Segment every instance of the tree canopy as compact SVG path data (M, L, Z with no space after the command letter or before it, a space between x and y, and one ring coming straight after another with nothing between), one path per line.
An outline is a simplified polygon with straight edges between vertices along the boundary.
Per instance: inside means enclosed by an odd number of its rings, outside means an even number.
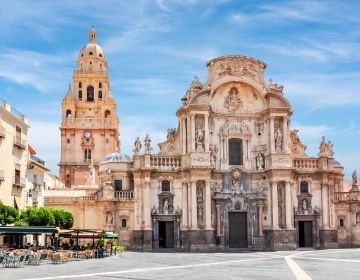
M12 224L16 222L19 218L19 211L16 209L12 207L5 205L0 201L0 224L3 225Z

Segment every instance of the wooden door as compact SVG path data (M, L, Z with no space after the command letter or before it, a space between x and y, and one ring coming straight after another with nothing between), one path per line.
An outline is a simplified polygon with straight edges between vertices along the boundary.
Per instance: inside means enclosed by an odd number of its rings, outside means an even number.
M166 222L166 233L165 244L165 248L174 248L174 222Z
M247 213L245 212L229 212L229 247L232 248L246 248L248 247L247 226Z

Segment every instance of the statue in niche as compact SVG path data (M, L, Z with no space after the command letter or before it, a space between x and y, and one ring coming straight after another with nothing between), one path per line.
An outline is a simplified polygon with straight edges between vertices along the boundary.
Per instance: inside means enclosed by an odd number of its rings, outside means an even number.
M135 148L133 151L135 155L139 155L141 150L142 145L139 137L137 137L134 144Z
M264 168L264 159L262 154L260 153L258 153L256 157L256 169L259 170L263 170Z
M210 155L210 162L212 166L215 166L216 164L216 158L217 148L215 144L211 144L209 145Z
M352 181L353 185L357 185L358 181L357 171L355 170L352 174Z
M164 214L167 215L168 213L169 207L169 203L167 198L165 198L163 206Z
M334 154L333 149L333 144L329 140L326 144L325 138L323 135L322 140L320 144L318 157L333 157Z
M239 92L237 88L236 87L232 87L229 92L228 95L225 100L224 106L229 112L233 112L237 110L240 106L241 105L241 101L238 95L239 95Z
M221 183L217 182L218 183L215 183L214 191L219 193L220 192L222 191L222 187Z
M308 203L305 198L304 200L303 198L302 203L302 209L304 214L307 214L308 208Z
M150 154L153 149L151 145L151 139L149 135L147 134L144 140L145 152L145 154Z
M197 128L195 134L195 143L196 147L195 147L197 152L204 152L204 143L205 133L203 128Z
M198 186L197 189L197 211L199 219L202 220L203 218L203 211L204 207L203 196L203 191L202 187Z
M113 224L113 216L111 212L109 210L106 215L106 223L109 224Z
M236 169L233 173L232 180L232 195L240 194L243 193L243 189L241 185L241 173L237 170Z
M277 151L281 151L282 149L283 135L279 127L277 127L275 131L274 137L275 139L275 150Z

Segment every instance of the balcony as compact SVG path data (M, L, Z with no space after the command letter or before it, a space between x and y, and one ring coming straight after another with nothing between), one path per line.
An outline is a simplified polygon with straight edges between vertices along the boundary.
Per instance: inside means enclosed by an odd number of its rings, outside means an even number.
M0 170L0 182L6 181L5 180L5 175L4 172L5 174L4 170Z
M293 159L293 167L299 169L312 170L316 170L318 167L317 162L317 158L295 158L297 159Z
M151 167L153 167L157 169L168 170L172 170L181 168L181 156L156 156L152 155L151 158Z
M115 197L115 199L122 200L130 200L134 199L134 192L129 190L124 190L120 191L115 191L114 195Z
M30 159L35 162L45 167L46 165L45 161L32 154L30 154Z
M0 127L0 140L3 139L5 139L5 128L1 126Z
M13 178L13 186L23 188L25 187L25 178L21 178L21 177L16 176L14 177Z
M14 136L14 145L23 150L26 150L26 142L25 140L18 136Z

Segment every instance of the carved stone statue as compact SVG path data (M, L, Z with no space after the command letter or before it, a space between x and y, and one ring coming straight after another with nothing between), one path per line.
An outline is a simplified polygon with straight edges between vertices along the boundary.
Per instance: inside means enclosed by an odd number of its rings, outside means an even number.
M263 170L264 168L264 162L263 155L260 153L258 153L256 157L256 169L259 170Z
M153 149L151 145L151 139L149 135L147 134L144 140L145 152L145 154L150 154Z
M139 137L137 137L134 144L135 145L135 149L133 151L135 155L139 155L141 150L142 145Z
M215 144L211 144L209 145L210 155L210 162L212 166L215 166L216 165L216 161L217 147Z
M277 128L276 128L274 136L275 140L275 150L277 151L281 151L282 149L283 135L279 127Z
M198 217L201 221L203 218L203 211L204 207L203 198L203 191L202 187L198 186L200 187L197 187L197 211Z
M204 141L205 133L203 128L197 128L195 134L195 147L197 152L204 152Z
M164 214L168 214L169 207L169 203L167 198L165 198L163 206Z
M352 174L352 183L353 185L357 185L358 181L357 171L355 170Z
M238 95L239 95L238 89L236 87L232 87L229 92L228 95L225 100L224 106L229 112L233 112L237 110L240 106L241 105L241 101Z
M302 202L302 210L305 210L303 211L308 210L308 205L306 199L303 199Z
M168 129L167 132L167 141L174 142L176 139L176 134L177 136L176 129L177 128L170 128L172 129Z
M109 210L106 215L106 223L109 224L113 224L113 216L111 212Z
M333 149L333 144L329 140L326 144L325 138L323 135L322 140L320 144L318 157L333 157L334 154Z

